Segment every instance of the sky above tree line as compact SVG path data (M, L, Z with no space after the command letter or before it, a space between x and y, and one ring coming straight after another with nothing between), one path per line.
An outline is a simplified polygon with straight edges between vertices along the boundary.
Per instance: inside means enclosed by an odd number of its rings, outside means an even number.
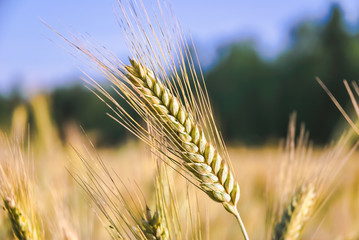
M16 1L8 0L0 0L0 94L7 92L12 89L14 85L20 85L22 90L30 92L35 92L41 89L47 89L68 83L82 75L77 67L79 62L51 41L57 38L52 31L43 25L40 18L60 32L71 32L88 33L95 39L116 54L125 57L128 53L117 22L114 9L116 4L116 0L79 0L75 1L63 0L42 1L38 0L20 0ZM274 57L288 46L289 38L289 31L293 25L304 20L310 20L314 21L325 20L333 3L339 4L343 11L343 16L349 28L357 29L359 22L359 0L340 0L336 1L322 0L309 0L293 1L275 0L271 1L263 0L246 1L242 0L228 0L224 1L208 0L172 0L174 10L182 26L186 32L190 32L203 59L202 64L207 65L215 56L216 46L224 43L238 40L251 39L255 41L260 52L269 59ZM143 1L147 3L156 1Z

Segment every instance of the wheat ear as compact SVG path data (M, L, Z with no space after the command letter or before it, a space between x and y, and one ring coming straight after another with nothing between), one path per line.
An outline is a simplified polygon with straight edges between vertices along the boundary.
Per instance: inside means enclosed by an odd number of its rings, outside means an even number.
M300 239L304 226L309 219L313 211L316 202L317 196L315 189L313 185L308 186L303 188L294 195L291 201L283 213L281 221L276 225L273 240L295 240Z
M39 223L39 219L32 198L32 189L33 183L30 177L31 174L30 167L25 161L29 160L25 158L24 143L15 138L14 139L0 134L0 197L3 207L7 214L11 224L14 234L18 240L36 240L43 239L43 235Z
M3 200L4 204L4 208L6 211L11 222L12 228L14 233L19 240L36 240L38 239L37 235L36 230L32 228L31 223L31 222L28 218L16 204L14 200L9 198L7 198Z
M162 219L160 214L157 210L152 216L150 210L147 206L146 208L146 212L144 217L142 218L142 222L141 229L148 240L168 240L169 238L169 233L165 223L164 219Z
M247 239L243 224L236 207L240 196L239 184L235 181L233 175L225 161L223 161L221 156L211 143L207 141L205 134L200 125L196 123L191 115L179 101L154 75L150 69L132 59L130 65L126 66L129 80L133 83L144 96L148 102L158 113L160 118L166 122L172 132L176 134L182 148L183 164L199 181L201 189L209 195L214 200L222 203L226 210L236 216Z

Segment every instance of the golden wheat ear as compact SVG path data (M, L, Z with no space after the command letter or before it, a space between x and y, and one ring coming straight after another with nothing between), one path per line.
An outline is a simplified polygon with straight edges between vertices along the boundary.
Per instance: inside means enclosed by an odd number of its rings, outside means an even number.
M131 59L131 65L124 66L128 73L125 76L125 80L132 85L132 90L126 90L125 86L120 86L120 90L124 91L122 94L129 97L128 102L134 102L133 107L153 129L154 134L148 133L142 127L132 127L140 125L132 119L128 121L124 120L127 113L123 111L115 112L120 119L122 124L136 134L153 148L156 153L166 157L179 166L188 177L193 179L195 184L212 199L223 204L226 210L235 216L239 223L243 233L248 240L248 237L237 209L237 204L239 200L240 194L239 184L235 179L227 160L223 159L220 153L221 149L214 146L208 138L209 135L208 128L202 126L193 115L193 111L185 107L177 96L156 77L153 71L135 60ZM165 139L166 152L161 149L157 147L161 139Z
M214 200L222 203L227 211L235 215L239 214L236 207L240 194L238 183L235 180L232 173L227 165L213 145L207 140L206 135L201 126L195 122L193 117L179 101L163 84L155 78L152 71L131 59L131 66L126 66L129 72L128 77L147 99L149 104L157 110L155 114L157 121L167 126L169 130L168 134L174 133L171 137L177 141L180 145L177 151L181 153L182 164L187 170L195 176L200 183L200 188L210 196Z
M273 240L293 240L300 239L304 227L308 220L311 216L315 206L316 198L316 192L314 187L310 185L311 186L304 186L294 195L284 211L281 220L275 225Z

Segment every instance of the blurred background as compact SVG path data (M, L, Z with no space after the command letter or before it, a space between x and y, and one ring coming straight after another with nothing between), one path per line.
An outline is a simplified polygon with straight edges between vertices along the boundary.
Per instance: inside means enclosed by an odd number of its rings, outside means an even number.
M276 144L278 139L286 135L289 113L297 111L298 121L305 123L311 134L311 138L318 144L326 143L346 126L339 112L314 78L319 76L342 105L350 109L349 99L343 84L343 78L350 81L359 79L359 1L353 0L332 1L320 0L285 1L281 0L269 1L260 0L252 1L233 0L225 1L207 1L173 0L173 7L185 31L190 32L194 40L204 72L216 116L226 141L235 144L239 143L249 145ZM83 75L79 69L85 67L55 43L60 39L40 21L42 20L60 32L72 32L87 33L122 59L126 59L128 55L127 48L116 20L115 7L116 1L111 0L97 1L59 1L24 1L0 0L0 129L7 129L11 124L11 115L16 107L22 102L30 113L29 119L30 123L34 120L33 106L38 94L45 96L53 121L59 129L59 137L64 137L67 127L74 124L80 125L95 138L98 145L122 144L130 136L125 130L104 114L109 109L84 87L84 83L79 79ZM90 71L97 80L101 79Z

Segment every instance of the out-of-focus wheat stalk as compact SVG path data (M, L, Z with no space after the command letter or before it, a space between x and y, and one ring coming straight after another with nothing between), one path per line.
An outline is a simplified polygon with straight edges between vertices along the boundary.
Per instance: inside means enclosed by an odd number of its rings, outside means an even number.
M60 146L60 139L58 134L57 129L54 125L51 116L52 116L50 112L51 110L50 104L48 96L40 94L34 97L31 101L31 105L33 112L34 117L37 136L36 137L36 142L35 147L41 148L41 152L44 153L52 152L57 149L61 149Z
M359 230L357 226L359 225L359 175L357 174L356 174L351 184L350 183L349 193L346 200L346 205L345 205L350 212L350 219L349 223L344 230L343 228L341 232L335 239L336 240L354 240L359 239ZM356 172L358 171L358 167L356 167Z
M274 204L276 205L273 210L271 228L271 238L277 240L289 240L300 239L306 224L309 220L318 210L333 191L335 185L335 181L343 166L349 157L358 145L348 146L349 134L345 135L333 145L328 147L318 156L314 156L312 147L309 142L309 136L302 125L298 139L296 140L295 115L292 115L290 121L287 140L284 154L282 159L280 171L277 178L275 195L277 196Z
M80 202L87 207L82 207L74 200L78 193L76 188L71 188L71 197L64 193L60 193L59 189L52 189L47 198L43 197L44 205L42 209L41 208L44 222L44 226L47 231L46 234L48 237L54 240L65 240L94 239L92 235L94 230L88 228L88 224L91 223L91 218L82 218L80 223L76 224L78 216L83 208L88 209L86 201ZM85 236L80 234L86 232Z
M26 139L24 139L28 122L28 114L26 106L22 104L18 106L14 109L12 117L11 130L11 135L16 138L21 142L25 140Z
M14 139L10 139L1 134L0 139L0 196L4 205L5 210L11 223L14 234L19 240L38 240L43 239L36 209L33 202L32 183L30 178L31 170L24 147L23 144Z

